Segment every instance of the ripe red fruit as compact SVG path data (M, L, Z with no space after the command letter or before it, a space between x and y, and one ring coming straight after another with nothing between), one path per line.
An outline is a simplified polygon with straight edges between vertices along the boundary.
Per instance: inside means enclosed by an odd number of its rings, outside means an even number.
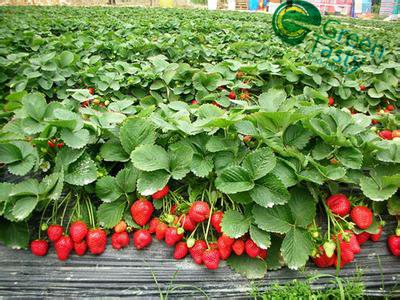
M148 230L150 234L152 234L156 232L156 229L157 227L160 222L161 221L157 218L155 217L151 219L149 224L149 228Z
M362 85L359 86L361 87L359 87L361 91L365 91L366 90L366 86Z
M115 224L114 230L115 232L120 233L126 231L127 227L127 225L125 221L121 220L116 226Z
M88 107L89 105L89 101L87 100L81 103L81 107Z
M95 91L93 87L89 87L91 88L88 88L89 93L92 95L94 95Z
M220 233L222 232L221 223L223 216L224 215L222 211L216 211L211 217L211 224L218 233Z
M154 211L154 207L151 202L145 199L139 199L133 203L130 209L131 214L133 219L138 225L143 226L147 224L150 219L152 214Z
M246 253L249 257L253 258L257 257L260 253L260 249L251 239L247 239L245 243L245 249Z
M263 249L260 249L260 252L258 256L262 259L265 260L267 258L268 254L267 250Z
M371 122L374 126L375 125L379 123L379 121L375 119L372 119Z
M62 142L58 143L57 142L57 146L60 150L64 145L64 143Z
M228 96L228 98L233 100L236 99L236 95L234 91L231 91Z
M218 248L230 248L235 243L235 239L232 238L224 234L223 234L218 238L217 242Z
M367 232L363 232L359 234L356 234L356 237L360 245L361 245L366 242L366 241L370 239L371 234Z
M354 257L354 252L352 251L350 243L348 242L341 241L340 244L340 259L341 257L340 268L341 268L352 261L353 261ZM338 258L337 258L334 263L336 268L338 264L338 263Z
M220 254L220 258L223 260L225 260L229 258L232 252L232 247L227 247L229 248L218 248L219 254Z
M198 101L197 100L193 100L192 99L191 104L194 105L198 104Z
M179 242L178 242L175 247L173 257L176 259L180 259L185 258L188 252L188 248L186 242L181 242L183 241Z
M159 240L163 240L165 238L165 234L168 227L165 223L159 222L159 223L156 228L156 239Z
M50 241L55 242L59 240L62 236L63 230L62 226L58 225L50 225L47 230L47 234Z
M395 107L394 106L390 104L391 105L388 105L386 109L389 111L391 111L395 110Z
M119 249L127 247L129 245L130 241L128 233L125 231L123 232L115 232L112 236L112 247L115 249L119 250Z
M89 250L92 254L97 255L98 255L104 252L106 247L107 241L107 236L105 231L99 228L97 229L92 229L88 231L86 239Z
M32 241L30 246L31 250L32 253L37 256L44 256L47 254L49 246L47 242L48 241L36 239L38 240L36 240Z
M243 142L245 142L246 143L251 141L252 140L252 136L248 135L245 135L243 138Z
M393 138L393 136L392 131L388 130L384 130L379 132L379 136L383 139L388 140L392 140Z
M59 260L63 261L67 260L73 248L73 243L72 239L68 236L63 236L57 240L54 245L55 249L56 252Z
M371 234L371 240L375 242L377 242L380 238L382 234L383 229L382 225L379 225L379 229L378 233L374 234Z
M390 235L392 236L389 236L387 241L389 249L394 256L400 256L400 236L394 235Z
M192 232L196 227L196 223L192 221L189 215L183 215L181 223L184 230L187 231Z
M207 269L214 270L214 269L218 269L220 260L220 255L218 250L210 249L206 250L205 250L202 255L202 260Z
M170 189L168 185L166 185L166 186L152 195L152 199L155 200L161 199L163 198L169 193Z
M175 215L177 207L177 205L175 204L173 204L170 209L170 214Z
M243 240L239 239L235 241L232 246L232 249L236 255L241 256L244 252L245 248L245 244Z
M329 207L332 212L333 213L342 216L349 214L350 210L351 204L347 197L343 194L334 194L336 195L331 195L326 201L327 206Z
M350 215L353 222L361 229L366 229L370 227L373 221L373 214L371 210L367 207L363 206L355 206L351 211Z
M348 230L345 230L345 231L349 236L350 237L349 239L350 247L353 253L356 254L360 253L361 252L361 248L359 243L355 235L352 231ZM340 233L339 236L339 240L342 241L342 237Z
M208 203L207 203L203 201L195 201L191 206L189 211L189 215L192 221L199 223L204 221L208 218L210 213L210 209Z
M74 249L75 253L79 256L83 256L86 253L87 249L87 244L85 240L82 241L78 243L74 243Z
M330 106L334 105L335 101L334 103L334 98L333 97L329 97L328 101L328 105Z
M183 238L183 233L179 234L178 232L178 228L174 227L168 227L165 232L165 243L169 246L173 246L179 241Z
M151 234L147 231L149 230L142 229L137 231L133 234L133 238L134 246L139 250L144 248L151 244L152 240Z
M319 248L319 252L316 257L313 258L313 260L316 266L320 268L327 268L333 266L333 265L337 258L335 254L330 257L330 258L327 256L325 251L322 245Z
M47 143L50 148L54 148L55 147L55 143L50 140L49 139Z
M191 256L196 264L202 264L202 256L204 252L207 248L207 245L205 241L201 240L197 240L193 246L189 250L189 252Z
M78 243L82 241L86 236L88 231L87 228L86 224L82 221L75 221L77 222L73 222L70 228L69 233L70 231L70 236L75 243Z

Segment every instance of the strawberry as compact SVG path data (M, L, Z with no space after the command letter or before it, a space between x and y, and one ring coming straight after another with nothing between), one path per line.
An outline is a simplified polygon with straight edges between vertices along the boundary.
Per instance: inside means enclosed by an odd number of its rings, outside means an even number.
M345 230L345 234L346 233L349 235L349 239L350 247L353 253L356 254L360 253L361 252L361 248L359 243L355 235L352 231L348 230ZM339 235L339 240L342 241L342 238L340 234Z
M235 239L231 238L228 236L224 234L223 234L218 238L217 242L218 248L231 248L235 241Z
M87 228L86 224L82 221L75 221L77 222L73 222L70 228L69 233L70 231L70 236L75 243L78 243L82 241L86 236L88 231Z
M359 87L361 91L365 91L366 90L366 86L364 85L360 85Z
M73 243L72 239L68 236L63 236L57 240L54 245L57 255L59 260L63 261L67 260L73 248Z
M57 142L57 146L60 150L64 145L64 143L62 142L58 143Z
M245 135L242 140L243 140L244 143L250 142L252 140L252 136L250 135Z
M350 215L353 222L361 229L366 229L370 227L373 221L373 214L371 210L367 207L363 206L355 206L351 211Z
M356 234L356 237L360 245L361 245L366 242L366 241L370 239L370 233L366 232L361 232L360 234Z
M202 256L204 252L207 248L207 245L205 241L201 240L197 240L194 244L189 250L189 252L191 256L196 264L201 264L203 263L202 258Z
M375 119L372 119L371 122L374 126L375 125L379 123L379 121Z
M341 268L352 261L353 261L354 257L354 252L352 251L350 243L348 242L341 241L340 244L340 257L341 259L340 264L340 268ZM337 267L338 263L338 258L336 258L335 263L334 261L335 267Z
M106 247L107 241L107 236L105 231L99 228L97 229L92 229L88 231L86 239L89 250L92 254L97 255L98 255L104 252Z
M87 100L81 103L81 107L88 107L89 105L89 101Z
M127 225L125 221L121 220L118 224L114 226L114 230L116 233L120 233L126 231L127 227Z
M260 248L255 244L253 240L249 239L245 241L245 249L246 253L249 257L253 258L257 257L260 253Z
M388 140L392 140L393 138L393 136L392 131L388 130L384 130L379 132L379 136L383 139Z
M342 216L349 214L351 205L350 202L347 197L343 194L334 194L329 197L326 201L327 206L329 207L332 212L333 213Z
M328 106L330 106L334 105L335 101L334 103L334 98L333 97L329 97L328 102Z
M265 260L267 258L268 254L267 250L263 249L260 249L260 252L258 256L262 259Z
M86 253L87 249L87 244L85 240L82 241L78 243L74 243L74 249L75 253L79 256L83 256Z
M392 133L392 137L395 138L399 138L400 136L400 130L393 130Z
M170 214L175 215L177 209L177 205L175 204L173 204L170 209Z
M383 229L382 225L379 225L379 229L378 233L374 234L371 234L371 240L375 242L377 242L380 238L382 234Z
M163 240L165 238L165 234L168 227L165 223L161 222L160 221L156 228L156 239L159 240Z
M47 143L50 148L54 148L55 147L55 143L53 141L49 140L48 141Z
M218 269L219 265L220 257L219 251L217 250L211 249L207 249L209 250L205 250L202 255L202 260L207 269L214 270L214 269Z
M198 103L198 101L194 99L194 100L191 101L192 106L193 105L197 105Z
M232 252L232 247L227 247L229 248L218 248L219 254L220 254L220 258L223 260L225 260L229 258Z
M58 225L50 225L47 230L47 234L50 241L54 242L58 241L61 237L63 232L63 230L62 226Z
M210 209L208 203L207 203L203 201L195 201L191 206L189 212L189 216L191 219L193 221L197 223L203 222L204 221L208 218L210 213Z
M389 249L394 256L400 256L400 236L394 235L390 235L392 236L389 236L387 241Z
M244 72L240 71L239 70L236 74L236 78L240 79L241 78L245 75Z
M185 258L188 252L188 248L186 242L183 242L181 241L177 243L175 247L173 257L176 259L180 259Z
M125 231L123 232L115 232L112 236L112 247L115 249L119 250L128 246L130 242L129 236L127 232Z
M149 228L148 230L150 234L152 234L156 232L156 229L158 225L160 222L159 218L154 217L154 218L151 219L149 224Z
M154 207L151 202L145 199L139 199L133 203L130 209L131 214L133 219L138 225L143 226L147 224L150 219L152 214L154 211Z
M166 185L166 186L152 195L152 199L154 200L158 200L163 198L169 193L170 189L168 185Z
M333 256L329 258L326 254L324 249L322 245L319 248L319 253L313 259L314 262L317 267L321 268L325 268L333 266L333 265L337 258L336 259L336 255L331 255Z
M239 239L237 240L233 243L232 248L236 255L241 256L244 252L245 248L245 244L243 240Z
M133 234L133 238L134 246L139 250L144 248L151 244L152 240L151 234L150 234L148 230L142 229L140 229Z
M92 95L94 95L95 91L93 87L89 87L91 88L88 88L89 93Z
M196 223L192 221L189 215L183 215L182 222L182 226L185 231L187 231L192 232L196 227Z
M395 109L395 107L394 106L390 104L391 105L388 105L386 109L389 111L394 111Z
M221 106L218 102L214 101L213 100L212 105L213 105L219 108L221 108Z
M228 98L232 100L236 99L236 95L234 91L231 91L228 96Z
M48 241L36 239L38 240L36 240L32 241L30 246L31 250L32 253L37 256L44 256L47 254L49 247L49 246L47 242Z
M221 211L216 211L211 217L211 224L218 233L220 233L222 232L221 223L223 216L223 212Z
M165 232L165 243L169 246L173 246L179 241L183 238L183 233L178 233L179 229L175 227L168 227Z

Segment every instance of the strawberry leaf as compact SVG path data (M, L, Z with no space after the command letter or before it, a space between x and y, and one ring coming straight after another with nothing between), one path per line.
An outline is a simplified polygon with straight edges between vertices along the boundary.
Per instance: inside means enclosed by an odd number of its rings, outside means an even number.
M233 238L238 238L244 235L249 230L250 224L250 220L244 217L240 212L232 210L230 210L225 212L221 223L222 231L227 235Z
M246 169L247 169L255 180L259 179L263 177L267 174L275 167L276 163L276 159L274 154L270 148L263 147L265 148L260 148L246 155L242 165Z
M248 191L254 187L254 183L252 177L248 171L244 168L239 166L234 166L225 168L215 181L216 188L222 192L232 194L239 192Z
M267 249L270 247L271 243L271 238L269 233L265 231L258 228L257 226L251 225L249 231L251 239L257 244L257 246L263 249Z
M126 205L126 201L123 199L109 203L104 203L100 205L97 211L97 216L99 225L105 228L111 228L115 226L122 218Z
M161 146L155 145L141 145L134 150L131 154L131 159L134 166L138 169L144 171L168 170L169 170L170 158L167 152Z
M149 144L153 144L156 138L155 129L151 123L147 120L135 117L136 118L131 118L126 120L123 124L120 129L120 133L119 135L122 146L127 154L131 153L137 146L142 145Z
M233 255L227 260L227 263L232 269L248 279L259 279L264 277L267 271L267 265L263 260L251 258L246 255L239 256Z
M305 265L313 248L313 244L309 232L304 229L295 227L291 227L287 233L282 243L281 249L282 255L286 263L290 269L296 270Z
M253 208L253 215L255 222L259 228L268 232L285 233L289 231L293 226L293 221L290 210L287 205L281 205L275 206L271 208L265 208L256 204Z

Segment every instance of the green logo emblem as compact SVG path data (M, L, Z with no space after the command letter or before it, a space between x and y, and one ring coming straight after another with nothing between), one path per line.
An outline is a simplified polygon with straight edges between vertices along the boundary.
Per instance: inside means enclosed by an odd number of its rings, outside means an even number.
M276 34L284 41L290 44L295 45L301 43L305 37L311 30L303 25L312 25L317 26L321 25L321 15L318 9L312 4L308 2L300 0L293 0L281 4L274 13L273 18L273 28Z

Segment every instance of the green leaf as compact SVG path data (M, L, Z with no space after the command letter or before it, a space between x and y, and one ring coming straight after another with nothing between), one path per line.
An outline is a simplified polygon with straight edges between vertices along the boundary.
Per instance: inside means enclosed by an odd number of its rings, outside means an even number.
M46 194L50 192L56 185L59 179L60 174L56 172L46 176L43 178L39 185L39 193L42 194Z
M285 145L288 146L296 148L301 150L302 149L307 145L312 135L309 131L305 131L303 126L299 124L294 124L296 125L290 125L285 131L283 135L283 140Z
M193 157L191 166L191 170L196 176L201 177L206 177L213 169L214 165L212 157L210 155L203 157L204 156L198 154L194 154Z
M254 180L256 180L263 177L271 171L275 167L276 163L276 159L273 151L269 148L263 147L265 148L260 148L246 155L244 160L242 166L246 169L251 173Z
M160 190L167 184L170 178L170 174L167 171L163 170L156 170L158 171L146 172L140 172L139 177L137 183L137 189L139 193L146 196L151 195Z
M246 233L248 232L250 225L250 220L245 218L240 212L232 210L230 210L225 212L221 223L222 232L232 238L238 238L242 236Z
M173 178L178 180L184 178L190 170L191 165L194 152L191 146L183 142L176 142L178 143L171 144L169 148L170 164L169 168L171 172Z
M0 182L0 203L3 202L7 202L9 198L14 185L10 183L4 182ZM1 212L0 214L1 216Z
M227 264L235 271L245 277L249 279L260 279L264 277L267 271L267 265L263 260L251 258L246 255L237 256L233 255L227 260Z
M285 233L289 231L293 226L293 221L290 210L287 205L281 206L283 205L275 206L272 208L265 208L261 206L255 205L252 210L255 223L259 228L269 232L281 233Z
M119 143L107 142L101 146L100 151L100 156L106 161L110 161L125 162L129 160L129 156L122 147L123 146Z
M310 224L311 224L315 217L316 213L316 204L311 194L305 189L299 188L295 188L290 191L291 196L288 204L289 204L290 209L295 222L295 225L306 228Z
M254 183L252 178L249 172L245 168L238 166L232 166L224 169L215 181L215 185L217 189L224 193L233 194L239 192L248 191L254 187Z
M135 191L136 187L136 183L139 173L139 171L132 166L128 166L123 169L119 171L116 177L116 183L119 189L122 193L131 193Z
M154 144L156 137L156 132L154 126L146 120L137 117L133 117L135 118L130 118L126 120L123 124L120 129L120 139L122 146L127 154L131 153L134 149L140 145Z
M99 206L97 212L97 216L100 227L101 226L105 228L111 228L118 224L118 222L122 219L125 209L126 205L126 201L124 200L118 200L120 201L115 201L111 203L104 203Z
M15 218L20 221L26 219L35 208L38 202L38 197L34 197L28 196L27 197L19 198L21 199L17 200L13 208L12 213Z
M70 165L68 167L64 174L66 182L73 185L83 186L89 184L97 179L97 170L95 162L86 154L84 154L76 161Z
M273 235L271 238L271 245L268 249L268 255L265 261L269 270L277 270L281 268L283 264L281 261L281 250L280 250L282 242L282 238Z
M34 166L36 161L36 157L33 155L29 155L25 157L24 158L24 159L18 162L13 163L8 165L8 168L9 172L15 175L22 176L26 175Z
M104 202L112 202L118 199L121 195L122 194L118 188L115 177L110 176L106 176L101 178L96 181L95 192L97 197L99 198Z
M22 101L23 107L27 114L32 118L39 122L40 121L42 120L45 114L47 105L46 101L42 93L32 93L23 97Z
M71 129L64 128L61 132L61 138L65 143L68 146L75 149L79 149L84 147L89 141L89 131L85 129L81 129L76 131L69 130Z
M132 152L130 156L134 166L138 169L144 171L154 171L163 169L165 170L169 170L170 158L168 154L164 149L164 148L158 145L141 145Z
M336 156L343 165L349 168L354 169L360 169L362 165L363 160L363 156L361 152L361 151L356 148L352 147L342 147L336 152Z
M251 239L257 244L257 246L263 249L268 249L271 244L270 234L258 228L257 226L251 225L249 231Z
M400 215L400 199L396 196L392 196L388 201L387 205L388 211L390 215L395 216Z
M282 160L277 160L276 166L275 167L271 173L278 177L286 187L289 187L295 185L298 181L296 174L294 170L294 169L289 166Z
M68 51L64 51L60 54L59 59L60 65L63 67L69 66L73 61L74 59L74 54Z
M281 250L282 255L285 261L289 268L296 270L305 265L308 260L312 250L313 246L309 232L304 229L300 228L292 227L287 233L282 243Z
M396 193L397 189L397 187L393 185L385 186L381 186L377 181L370 177L365 176L360 178L360 185L361 189L365 196L375 201L383 201L390 198L392 195Z
M19 249L24 248L25 250L28 246L29 240L29 233L28 226L26 222L10 222L4 219L0 219L0 240L7 246L14 249Z
M14 185L10 194L10 196L16 197L17 195L18 197L25 196L30 196L35 195L35 196L39 194L39 182L35 179L31 178L18 183Z
M377 153L377 159L384 162L399 163L400 163L400 144L389 141L382 141L378 144L381 148Z
M10 164L11 163L17 162L23 159L22 154L19 148L16 146L12 144L0 144L0 163Z
M272 207L275 205L281 205L287 203L290 197L290 195L288 191L284 185L278 177L272 174L270 174L257 181L255 186L249 193L254 202L264 207Z
M228 139L222 136L212 136L209 140L206 145L206 149L210 152L215 153L215 152L226 151L236 152L238 145L238 144L237 140L234 140Z
M286 90L273 88L268 90L268 92L264 93L262 93L259 97L259 103L263 111L274 112L278 111L283 102L286 100L287 95L285 91Z

